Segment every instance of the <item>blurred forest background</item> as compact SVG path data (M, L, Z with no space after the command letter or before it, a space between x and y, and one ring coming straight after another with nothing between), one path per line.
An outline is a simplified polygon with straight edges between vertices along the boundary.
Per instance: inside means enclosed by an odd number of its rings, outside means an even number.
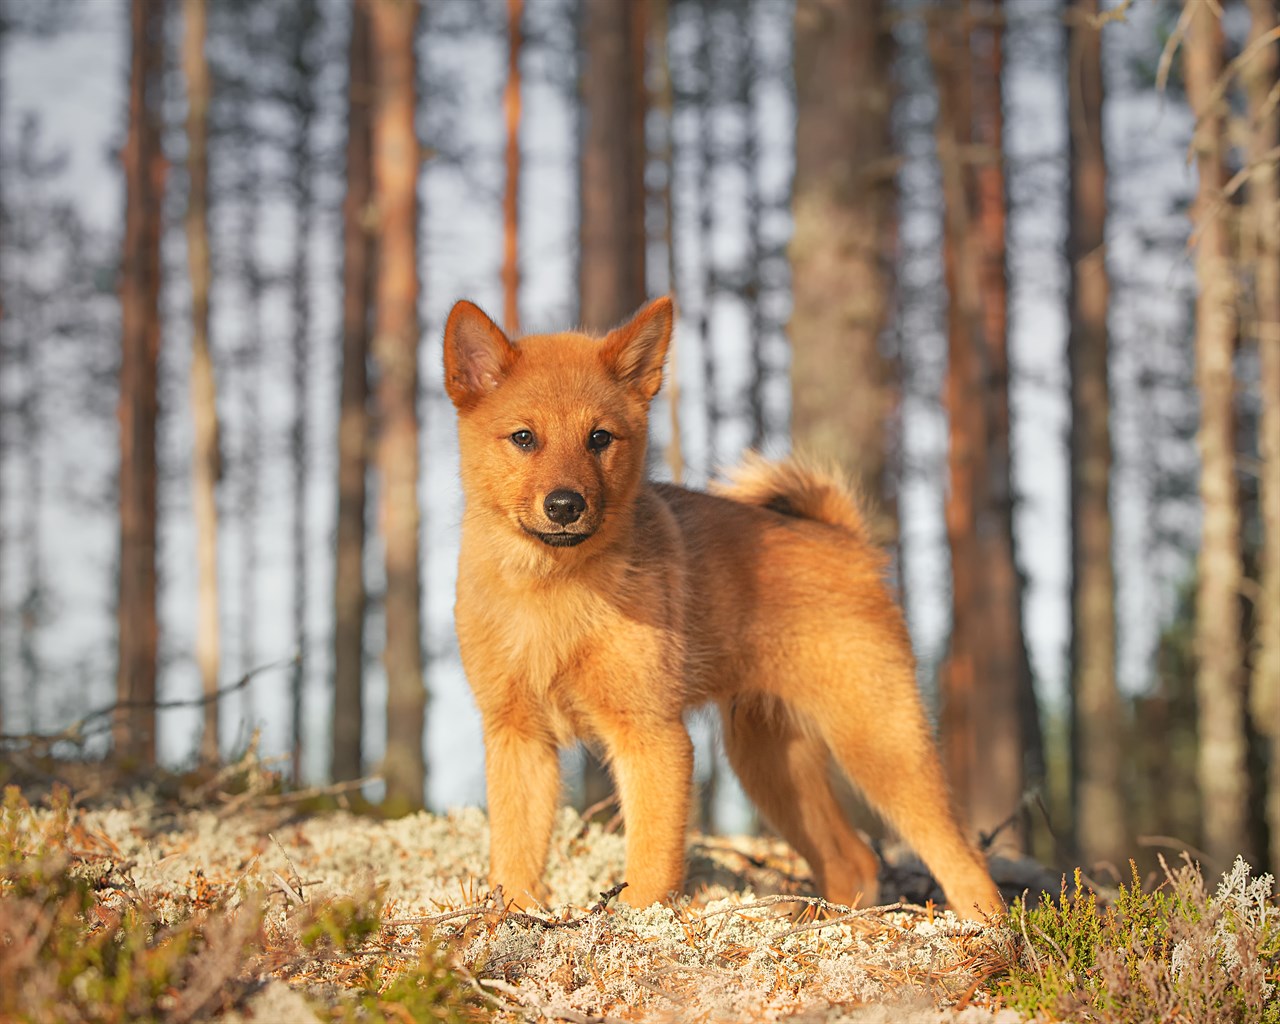
M1280 875L1280 29L1271 0L359 0L2 0L0 27L0 781L38 770L43 758L105 758L130 770L217 763L256 743L304 784L356 781L390 813L484 800L479 726L457 660L450 614L460 506L452 412L440 386L440 328L454 299L475 298L511 332L617 324L650 296L673 292L681 312L669 381L654 411L653 475L700 486L748 446L834 457L865 483L894 562L958 804L993 845L1104 871L1189 846L1219 870L1238 853ZM753 822L715 750L714 723L695 718L703 827L740 830ZM569 793L583 807L607 799L608 779L580 750L565 757Z

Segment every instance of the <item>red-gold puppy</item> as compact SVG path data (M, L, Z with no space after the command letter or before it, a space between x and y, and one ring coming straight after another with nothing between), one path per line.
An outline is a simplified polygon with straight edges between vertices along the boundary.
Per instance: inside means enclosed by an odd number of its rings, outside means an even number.
M719 706L728 758L762 815L808 860L822 895L838 904L875 901L877 858L846 822L828 783L829 754L923 858L958 913L975 918L1003 906L980 855L964 837L951 806L934 743L919 697L905 622L884 581L885 558L868 539L856 502L836 478L791 461L749 460L716 495L644 481L649 404L659 390L673 319L672 302L664 297L601 339L574 332L509 339L477 306L465 301L454 305L444 335L445 383L458 414L465 506L455 615L462 659L483 718L491 841L491 882L520 904L538 896L560 789L558 749L580 736L603 749L615 777L626 827L626 901L644 906L680 891L694 754L681 714L711 701Z

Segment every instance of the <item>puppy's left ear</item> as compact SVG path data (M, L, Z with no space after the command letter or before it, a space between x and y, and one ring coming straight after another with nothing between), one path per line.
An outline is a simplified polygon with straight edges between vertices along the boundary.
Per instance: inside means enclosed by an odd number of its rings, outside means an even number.
M672 333L674 313L673 303L670 297L662 297L648 304L627 323L610 332L604 339L600 356L605 366L619 379L631 385L648 400L652 399L661 388L663 364Z

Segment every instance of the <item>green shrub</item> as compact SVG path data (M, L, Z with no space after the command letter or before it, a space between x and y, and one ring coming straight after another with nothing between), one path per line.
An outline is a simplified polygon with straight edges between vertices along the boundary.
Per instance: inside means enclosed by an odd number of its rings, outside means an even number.
M1199 869L1189 861L1174 871L1165 865L1166 880L1155 891L1144 891L1136 872L1111 905L1099 910L1097 896L1083 884L1078 870L1070 888L1065 879L1058 899L1043 894L1037 907L1014 904L1009 924L1025 940L1018 961L996 989L1006 1005L1043 1018L1069 1020L1086 1018L1106 1024L1135 1024L1155 1020L1176 1024L1280 1024L1280 910L1271 899L1272 876L1251 877L1249 866L1239 859L1209 896Z

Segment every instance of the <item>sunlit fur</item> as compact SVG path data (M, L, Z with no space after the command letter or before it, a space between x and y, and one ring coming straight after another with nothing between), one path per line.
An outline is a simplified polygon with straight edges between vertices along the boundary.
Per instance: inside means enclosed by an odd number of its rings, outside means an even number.
M445 338L445 386L458 409L464 512L456 614L462 660L483 717L491 840L491 881L520 904L538 896L559 792L558 749L579 737L599 745L614 772L626 825L628 902L643 906L681 890L693 757L682 713L705 703L719 706L728 758L763 815L808 860L821 893L838 903L872 902L877 894L875 855L844 820L828 780L830 754L930 866L957 911L974 917L1001 904L981 858L963 836L950 805L933 741L916 689L913 658L902 615L884 581L884 556L869 543L857 504L839 477L795 463L750 459L713 495L644 481L648 405L658 389L674 311L662 298L601 340L574 332L509 340L476 306L460 301L450 315ZM582 494L588 506L578 522L560 528L542 510L545 496L558 488ZM565 529L590 535L575 547L551 547L535 535ZM615 439L599 453L589 450L588 437L603 428ZM525 429L538 440L527 452L511 440Z

